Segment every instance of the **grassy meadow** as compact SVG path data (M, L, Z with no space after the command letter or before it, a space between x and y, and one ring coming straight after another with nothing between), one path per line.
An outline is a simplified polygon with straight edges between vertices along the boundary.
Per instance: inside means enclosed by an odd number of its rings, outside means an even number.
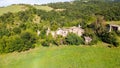
M43 6L35 5L34 7L37 9L48 11L54 10L52 9L54 8L47 6Z
M120 25L120 21L108 21L105 23L109 24L113 24Z
M24 5L13 5L5 7L0 7L0 15L3 15L5 13L12 12L13 13L21 11L26 11L24 10L28 9L28 7ZM36 6L38 5L33 6L37 9L48 11L49 11L53 10L54 9L48 6L38 6L40 5Z
M13 53L6 54L0 55L0 68L120 68L120 48L112 48L97 46L62 46L56 47L58 46L54 46L52 47L38 47L29 51L24 52L20 53L15 52Z
M27 7L23 5L12 5L10 6L4 7L0 7L0 15L3 15L4 13L13 12L13 13L16 12L23 11L27 9Z

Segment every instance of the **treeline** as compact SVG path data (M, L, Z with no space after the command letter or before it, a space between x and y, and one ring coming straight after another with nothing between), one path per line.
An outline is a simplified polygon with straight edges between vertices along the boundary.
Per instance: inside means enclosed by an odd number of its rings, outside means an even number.
M55 3L47 4L47 5L52 7L54 10L48 12L41 10L37 9L32 6L26 5L30 7L29 8L28 10L22 11L15 13L11 13L11 12L4 14L1 16L0 17L0 52L3 53L7 53L16 51L20 52L23 51L28 50L35 47L35 44L40 44L44 46L48 46L52 44L57 45L75 45L84 44L84 39L83 37L79 37L73 34L71 34L64 38L64 37L59 36L56 38L52 38L52 35L46 36L46 31L48 28L48 26L51 30L55 30L59 28L64 27L78 26L79 23L86 32L84 35L85 36L90 36L93 40L91 44L92 44L96 43L97 39L99 40L100 39L105 42L115 45L119 44L118 43L113 41L116 39L112 40L112 43L107 41L106 38L110 38L114 38L114 33L101 35L101 34L106 31L101 31L104 29L100 29L100 25L99 27L96 27L97 25L94 26L97 28L92 28L90 27L92 23L98 23L97 20L99 20L97 16L105 17L104 18L104 20L113 21L119 21L120 19L120 13L119 7L120 9L120 3L114 2L103 2L95 1L85 2L75 1L73 2ZM62 11L55 11L55 9L61 9L65 9ZM37 32L40 31L40 35L37 35ZM105 38L101 38L103 37L107 37ZM101 21L100 23L102 23ZM99 37L99 39L97 38ZM92 32L89 32L90 31ZM97 32L98 31L100 32Z
M69 2L61 3L52 3L48 5L56 9L63 8L61 9L65 9L67 10L62 13L64 13L68 16L70 17L74 17L75 19L78 18L76 19L81 18L87 18L90 19L88 18L93 17L93 15L103 15L105 19L105 20L109 21L114 20L120 20L119 15L120 17L120 14L118 13L120 10L119 11L120 6L120 2L111 2L97 1L82 2L80 1L74 1L70 3Z

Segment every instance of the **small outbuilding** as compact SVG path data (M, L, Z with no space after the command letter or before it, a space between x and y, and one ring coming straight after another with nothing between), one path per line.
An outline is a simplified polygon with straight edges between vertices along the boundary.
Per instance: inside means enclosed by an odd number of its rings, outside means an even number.
M109 32L113 31L112 30L116 31L120 31L120 25L109 24Z
M84 36L85 44L87 44L91 43L92 40L93 39L87 36Z

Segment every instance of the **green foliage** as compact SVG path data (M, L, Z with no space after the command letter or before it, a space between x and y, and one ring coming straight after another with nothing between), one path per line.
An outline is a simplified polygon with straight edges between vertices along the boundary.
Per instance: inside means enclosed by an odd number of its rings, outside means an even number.
M84 43L83 39L77 35L72 33L68 34L68 35L65 39L65 40L68 45L79 45Z
M109 43L106 39L110 38L110 39L115 35L110 33L111 34L106 33L106 26L104 22L103 23L104 19L109 21L120 20L120 3L114 2L95 1L83 2L78 1L74 1L72 3L67 2L61 3L51 3L46 5L46 6L50 6L52 8L51 11L47 12L43 10L37 9L34 7L30 5L23 5L21 4L22 7L25 7L25 10L23 11L18 12L14 13L9 12L1 15L0 18L0 51L4 53L5 52L23 51L28 50L31 48L35 48L33 44L35 44L37 40L37 30L40 30L40 34L39 36L40 40L44 40L41 44L45 45L43 46L48 46L52 44L59 45L65 44L76 45L83 44L83 39L74 34L72 34L68 35L65 39L61 37L58 37L54 39L50 36L46 36L46 31L49 26L51 30L55 30L59 28L65 27L78 26L79 24L83 27L81 28L87 29L89 24L93 23L91 27L92 27L92 30L87 30L85 34L85 36L89 36L94 40L90 43L92 44L96 43L97 39L97 36L105 42L112 44L116 46L117 46L118 43L114 41L118 41L114 37L113 40L108 40L110 41ZM34 19L35 19L39 18L40 18L40 22L39 20L38 23L34 23ZM56 9L65 9L62 11L56 11ZM119 36L119 32L115 32L118 34ZM101 38L105 36L107 38ZM26 8L27 6L27 10ZM36 17L37 15L37 18ZM107 35L109 36L106 36ZM16 40L17 39L19 40Z
M34 16L32 12L29 11L31 10L27 10L27 11L20 12L18 13L19 19L20 20L23 22L31 22L33 20Z
M43 39L46 38L46 30L48 29L44 28L41 30L40 36L42 40Z
M10 12L6 13L1 16L0 17L0 21L4 23L13 23L14 21L14 14Z
M58 35L53 41L53 44L59 46L60 45L64 45L65 43L65 38L61 36Z
M86 28L85 31L86 32L82 35L85 36L89 37L93 40L88 44L91 45L98 44L96 43L100 40L99 39L96 35L94 31L95 30L93 30L90 28Z
M42 47L43 46L47 47L50 46L50 42L46 39L47 40L42 41L41 45L42 43Z
M19 34L21 33L21 29L17 27L16 26L13 30L14 33Z
M119 37L120 35L120 31L116 31L116 33Z
M6 36L10 36L10 31L7 29L3 27L3 28L0 29L0 37Z
M22 32L20 36L24 43L25 48L22 50L29 50L30 48L34 48L33 44L36 43L37 37L37 36L34 32L30 31L25 31L23 32Z
M28 31L24 31L24 33L23 31L19 37L19 35L9 36L10 37L6 36L3 36L0 40L0 52L3 53L7 53L16 51L20 52L23 51L31 49L29 48L34 48L34 45L32 44L36 43L37 38L36 34L35 34L32 32Z
M100 37L102 41L106 42L107 43L112 44L116 47L120 45L119 44L116 34L114 32L110 32L110 33L105 32L103 33L102 33Z
M0 15L2 15L6 13L10 12L14 13L26 10L29 8L25 5L9 5L11 6L4 7L0 7Z
M11 36L9 37L5 36L1 39L0 40L0 52L3 53L7 53L17 51L22 51L22 49L24 46L24 44L22 40L19 36L15 35L17 36Z
M46 34L44 36L46 37L41 39L43 39L42 43L41 41L42 46L50 46L52 44L53 40L53 38L51 34L50 34L47 36L45 36Z

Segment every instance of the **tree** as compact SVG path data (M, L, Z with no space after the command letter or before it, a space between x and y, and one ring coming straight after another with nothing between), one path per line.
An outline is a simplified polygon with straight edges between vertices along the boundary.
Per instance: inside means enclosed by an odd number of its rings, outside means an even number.
M68 35L65 39L66 43L70 45L79 45L84 43L83 38L82 38L77 35L73 33L72 33L68 34Z
M100 37L102 41L107 43L112 44L116 47L120 45L119 44L116 34L113 32L108 33L104 32L101 36L102 37Z
M13 27L13 32L16 34L20 34L21 33L21 29L19 27L15 27L14 29Z
M36 43L37 37L37 35L32 31L28 30L23 32L22 32L20 36L24 43L24 47L23 50L30 50L28 49L33 48L36 47L32 44Z

